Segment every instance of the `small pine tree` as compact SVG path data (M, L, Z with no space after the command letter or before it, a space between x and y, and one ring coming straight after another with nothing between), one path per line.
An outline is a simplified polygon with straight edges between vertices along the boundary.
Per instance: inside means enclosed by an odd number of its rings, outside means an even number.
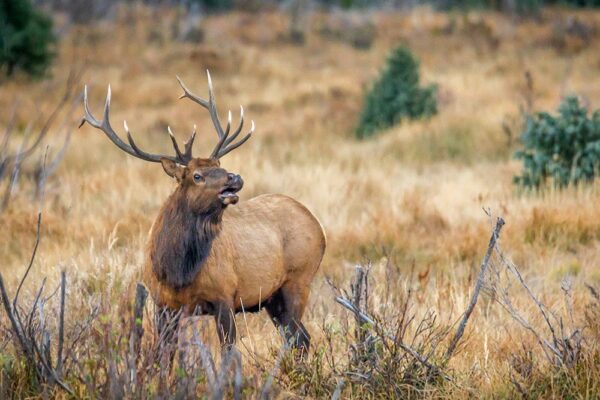
M405 118L414 119L431 116L437 113L436 86L432 85L425 87L419 87L419 63L407 47L400 46L392 52L383 71L369 92L365 96L363 109L356 132L357 137L364 138L372 135L378 131L392 126Z
M56 40L52 31L52 22L50 18L34 8L30 0L0 0L0 68L8 76L12 75L16 70L22 70L30 75L39 76L45 72L54 56L52 47Z
M569 185L592 181L598 174L600 170L600 110L596 110L590 116L587 109L580 104L577 97L568 97L561 103L556 116L543 112L527 117L524 131L521 137L523 148L517 151L515 157L523 161L522 175L514 177L515 183L528 188L538 188L551 181L556 187L564 187Z

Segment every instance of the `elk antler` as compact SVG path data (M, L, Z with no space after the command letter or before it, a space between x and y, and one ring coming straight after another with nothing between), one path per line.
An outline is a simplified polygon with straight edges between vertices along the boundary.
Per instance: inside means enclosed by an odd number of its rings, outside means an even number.
M112 128L109 118L111 95L111 88L109 84L102 120L98 120L90 113L88 101L87 84L84 89L84 107L85 113L79 126L80 127L86 122L95 128L99 129L118 147L125 152L140 159L152 162L160 162L164 158L186 166L192 159L192 148L196 133L196 125L188 141L184 142L184 149L182 153L170 127L167 128L176 155L174 156L147 153L138 147L134 141L126 121L124 121L124 128L127 134L129 144L125 143ZM228 114L228 122L225 130L223 130L217 111L210 74L207 69L209 92L209 100L207 101L190 92L179 77L177 78L185 93L180 98L186 97L206 108L209 112L219 138L218 142L210 156L214 159L218 159L245 143L251 136L255 128L254 121L251 121L251 129L243 138L234 143L243 128L244 118L244 110L240 105L240 124L233 134L229 136L232 117L231 110Z
M219 140L210 157L214 159L218 159L245 143L251 136L255 128L254 121L251 121L251 130L241 139L234 143L242 130L244 122L244 111L242 106L240 106L240 122L238 127L230 137L229 135L232 118L231 110L228 113L227 127L223 130L218 114L216 103L213 91L212 81L209 71L207 70L209 97L208 101L192 93L177 75L177 79L184 92L179 98L188 98L208 110L217 133Z
M127 134L129 145L124 142L116 133L111 126L109 118L111 95L111 88L109 84L102 121L98 121L91 113L89 109L87 84L84 89L84 106L85 114L79 126L80 127L86 122L95 128L102 130L111 141L118 147L125 152L140 159L152 162L161 162L162 158L168 159L175 162L186 166L192 158L192 147L196 134L196 126L189 139L184 145L184 151L182 154L169 126L168 131L177 156L164 155L147 153L139 148L134 141L126 121L124 121L124 128Z

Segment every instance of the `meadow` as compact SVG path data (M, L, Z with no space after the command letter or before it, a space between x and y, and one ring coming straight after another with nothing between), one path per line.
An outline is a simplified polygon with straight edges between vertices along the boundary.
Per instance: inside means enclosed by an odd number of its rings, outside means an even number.
M38 112L48 112L58 99L72 65L87 65L78 91L87 83L93 112L100 115L108 84L112 86L111 121L120 134L124 118L143 149L169 152L168 125L182 141L197 123L199 133L194 154L207 156L216 139L208 114L197 106L179 99L178 74L196 93L206 93L206 69L210 69L221 113L244 105L246 117L255 121L256 132L248 143L222 160L223 167L244 177L241 201L263 193L283 193L300 200L321 220L329 244L303 320L314 341L311 356L304 366L277 363L281 340L265 313L238 315L239 349L243 358L244 395L259 398L263 380L273 369L272 398L331 397L338 388L342 398L418 397L427 398L600 397L599 301L588 287L600 288L600 186L593 184L561 190L548 188L536 193L520 190L512 183L522 166L515 158L523 110L555 110L565 94L578 94L592 110L600 106L600 12L546 9L538 19L520 20L493 12L438 13L426 8L403 12L370 12L376 35L372 47L363 50L322 35L322 28L336 15L313 12L304 46L287 41L287 16L279 11L214 15L202 20L205 37L201 43L184 43L171 40L172 10L120 9L113 19L83 27L73 26L63 33L51 78L37 82L20 77L0 85L0 133L7 124L15 98L22 97L15 124L21 131ZM48 182L44 202L40 247L22 296L32 299L44 276L49 294L58 285L61 269L67 275L67 328L76 326L95 309L99 315L91 324L90 341L101 341L104 330L117 330L129 310L140 274L148 231L161 205L176 184L158 166L126 156L97 131L87 125L74 132L65 158ZM546 361L534 334L524 328L488 293L482 293L457 352L443 368L452 380L402 381L388 364L373 382L344 371L352 357L350 344L357 342L352 314L337 304L328 279L343 288L354 278L356 264L371 264L369 310L384 322L395 322L404 304L416 322L435 314L435 332L441 332L439 348L445 348L469 302L494 223L484 210L507 221L499 242L538 298L570 326L583 328L586 352L574 368L555 368ZM423 83L437 83L439 113L429 119L402 123L368 140L356 140L353 134L365 90L377 75L392 47L404 42L420 60ZM27 266L35 241L39 201L32 198L32 183L22 180L8 208L0 214L0 271L12 294ZM16 397L43 396L31 388L31 380L6 334L0 341L1 390ZM510 287L511 302L541 334L550 335L539 309L519 284ZM195 322L202 327L202 339L217 355L218 344L210 317ZM65 377L81 398L108 397L108 392L89 393L90 383ZM594 28L587 37L576 36L565 28L573 19ZM55 128L48 137L50 151L61 144L62 132ZM421 340L418 323L408 324L405 334ZM84 110L77 105L68 121L75 128ZM104 354L80 351L81 360L101 359ZM70 398L56 386L46 396ZM148 306L145 328L150 333L152 308ZM385 388L395 375L399 386ZM208 383L201 380L197 390L202 393Z

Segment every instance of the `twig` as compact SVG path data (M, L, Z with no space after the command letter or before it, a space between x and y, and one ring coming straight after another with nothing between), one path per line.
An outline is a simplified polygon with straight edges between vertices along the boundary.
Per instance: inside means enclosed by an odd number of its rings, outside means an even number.
M395 336L388 333L384 333L387 338L398 344L399 347L432 372L437 373L441 373L440 368L427 360L428 359L407 345L398 340ZM335 301L355 314L363 324L370 324L372 327L377 325L373 318L360 310L350 301L346 298L341 296L336 296ZM445 380L451 380L448 376L442 374Z
M542 315L544 320L549 328L555 345L557 342L557 338L554 327L551 322L547 312L545 306L535 295L529 286L525 281L520 272L515 266L506 259L498 247L498 252L500 255L501 259L505 265L517 278L522 287L524 288L529 296L536 305L540 311ZM558 355L560 354L556 348L548 343L546 343L550 349Z
M0 293L2 298L2 302L12 326L14 333L17 337L23 351L27 359L32 365L37 366L35 357L37 356L40 362L42 369L39 373L43 373L44 369L53 382L54 382L69 394L74 395L74 392L63 382L59 378L55 372L48 363L44 354L35 341L27 339L24 335L23 325L15 318L14 310L11 306L2 275L0 273Z
M46 279L46 277L44 277L36 295L34 299L33 305L31 307L29 314L28 322L27 326L31 329L34 316L37 306L37 305L40 300L42 294L45 287ZM44 302L44 300L41 301Z
M64 334L64 317L65 309L66 287L66 273L64 269L61 272L60 297L60 305L58 341L57 360L56 368L55 369L58 376L61 376L62 372L63 364L63 360Z
M131 341L133 350L136 355L136 360L139 355L140 346L142 337L144 332L142 323L143 319L143 313L146 301L148 296L148 292L144 285L138 282L136 286L136 293L134 307L134 311L132 323L132 336Z
M463 316L456 333L449 345L445 357L447 362L452 356L458 343L462 337L469 319L476 305L480 291L484 283L484 279L493 250L498 239L502 228L505 223L504 218L498 217L489 242L488 248L482 263L474 291L468 306Z
M63 382L59 378L56 374L56 371L49 365L48 361L44 355L35 341L32 341L33 348L39 359L40 363L47 373L52 379L55 383L68 393L74 396L74 392Z
M19 284L13 300L13 308L16 308L17 303L19 294L23 284L27 277L31 269L35 259L40 241L41 224L42 218L42 214L41 209L38 213L37 227L36 232L36 239L33 251L31 256L30 261L24 275L21 280Z
M0 293L2 298L2 302L7 315L11 324L14 333L18 340L21 347L24 352L28 357L32 355L33 350L27 344L25 340L23 331L15 318L8 295L5 287L3 278L0 272Z
M27 136L27 132L24 136L23 141L18 149L14 160L14 164L12 167L12 171L9 178L2 201L0 205L0 211L7 209L12 195L13 194L13 190L16 185L18 180L22 161L23 161L22 152L22 148L24 147ZM8 157L3 160L4 166L3 168L8 168L11 162Z
M367 309L367 300L368 290L367 286L369 267L365 269L360 265L355 265L355 279L351 286L351 289L354 296L353 303L359 309L363 309L363 304L361 304L363 297L365 297L364 302L364 309ZM356 336L361 343L365 342L366 331L364 326L365 324L356 313L355 315L356 323ZM364 292L366 296L362 296Z
M128 375L129 385L133 393L137 384L138 379L137 374L137 370L139 359L142 338L144 333L143 324L143 313L148 293L144 285L138 282L136 285L136 293L132 318L130 329L128 362L129 376Z
M513 319L519 323L522 327L528 331L533 334L544 353L549 362L552 363L552 358L548 352L549 348L555 355L559 355L558 354L557 350L552 347L548 341L541 337L539 333L535 330L527 320L519 314L510 301L508 295L504 294L502 300L503 301L497 300L498 304L506 310Z

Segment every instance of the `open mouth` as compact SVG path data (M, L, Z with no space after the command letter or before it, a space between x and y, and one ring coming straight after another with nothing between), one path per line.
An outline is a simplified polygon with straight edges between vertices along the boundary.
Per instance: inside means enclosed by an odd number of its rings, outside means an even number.
M240 197L236 194L238 190L230 189L232 188L228 188L220 192L219 197L221 200L223 204L227 205L231 204L235 204L238 202L239 198Z
M241 190L241 186L237 187L227 187L222 190L219 194L219 197L224 205L235 204L239 201L239 197L237 193Z

